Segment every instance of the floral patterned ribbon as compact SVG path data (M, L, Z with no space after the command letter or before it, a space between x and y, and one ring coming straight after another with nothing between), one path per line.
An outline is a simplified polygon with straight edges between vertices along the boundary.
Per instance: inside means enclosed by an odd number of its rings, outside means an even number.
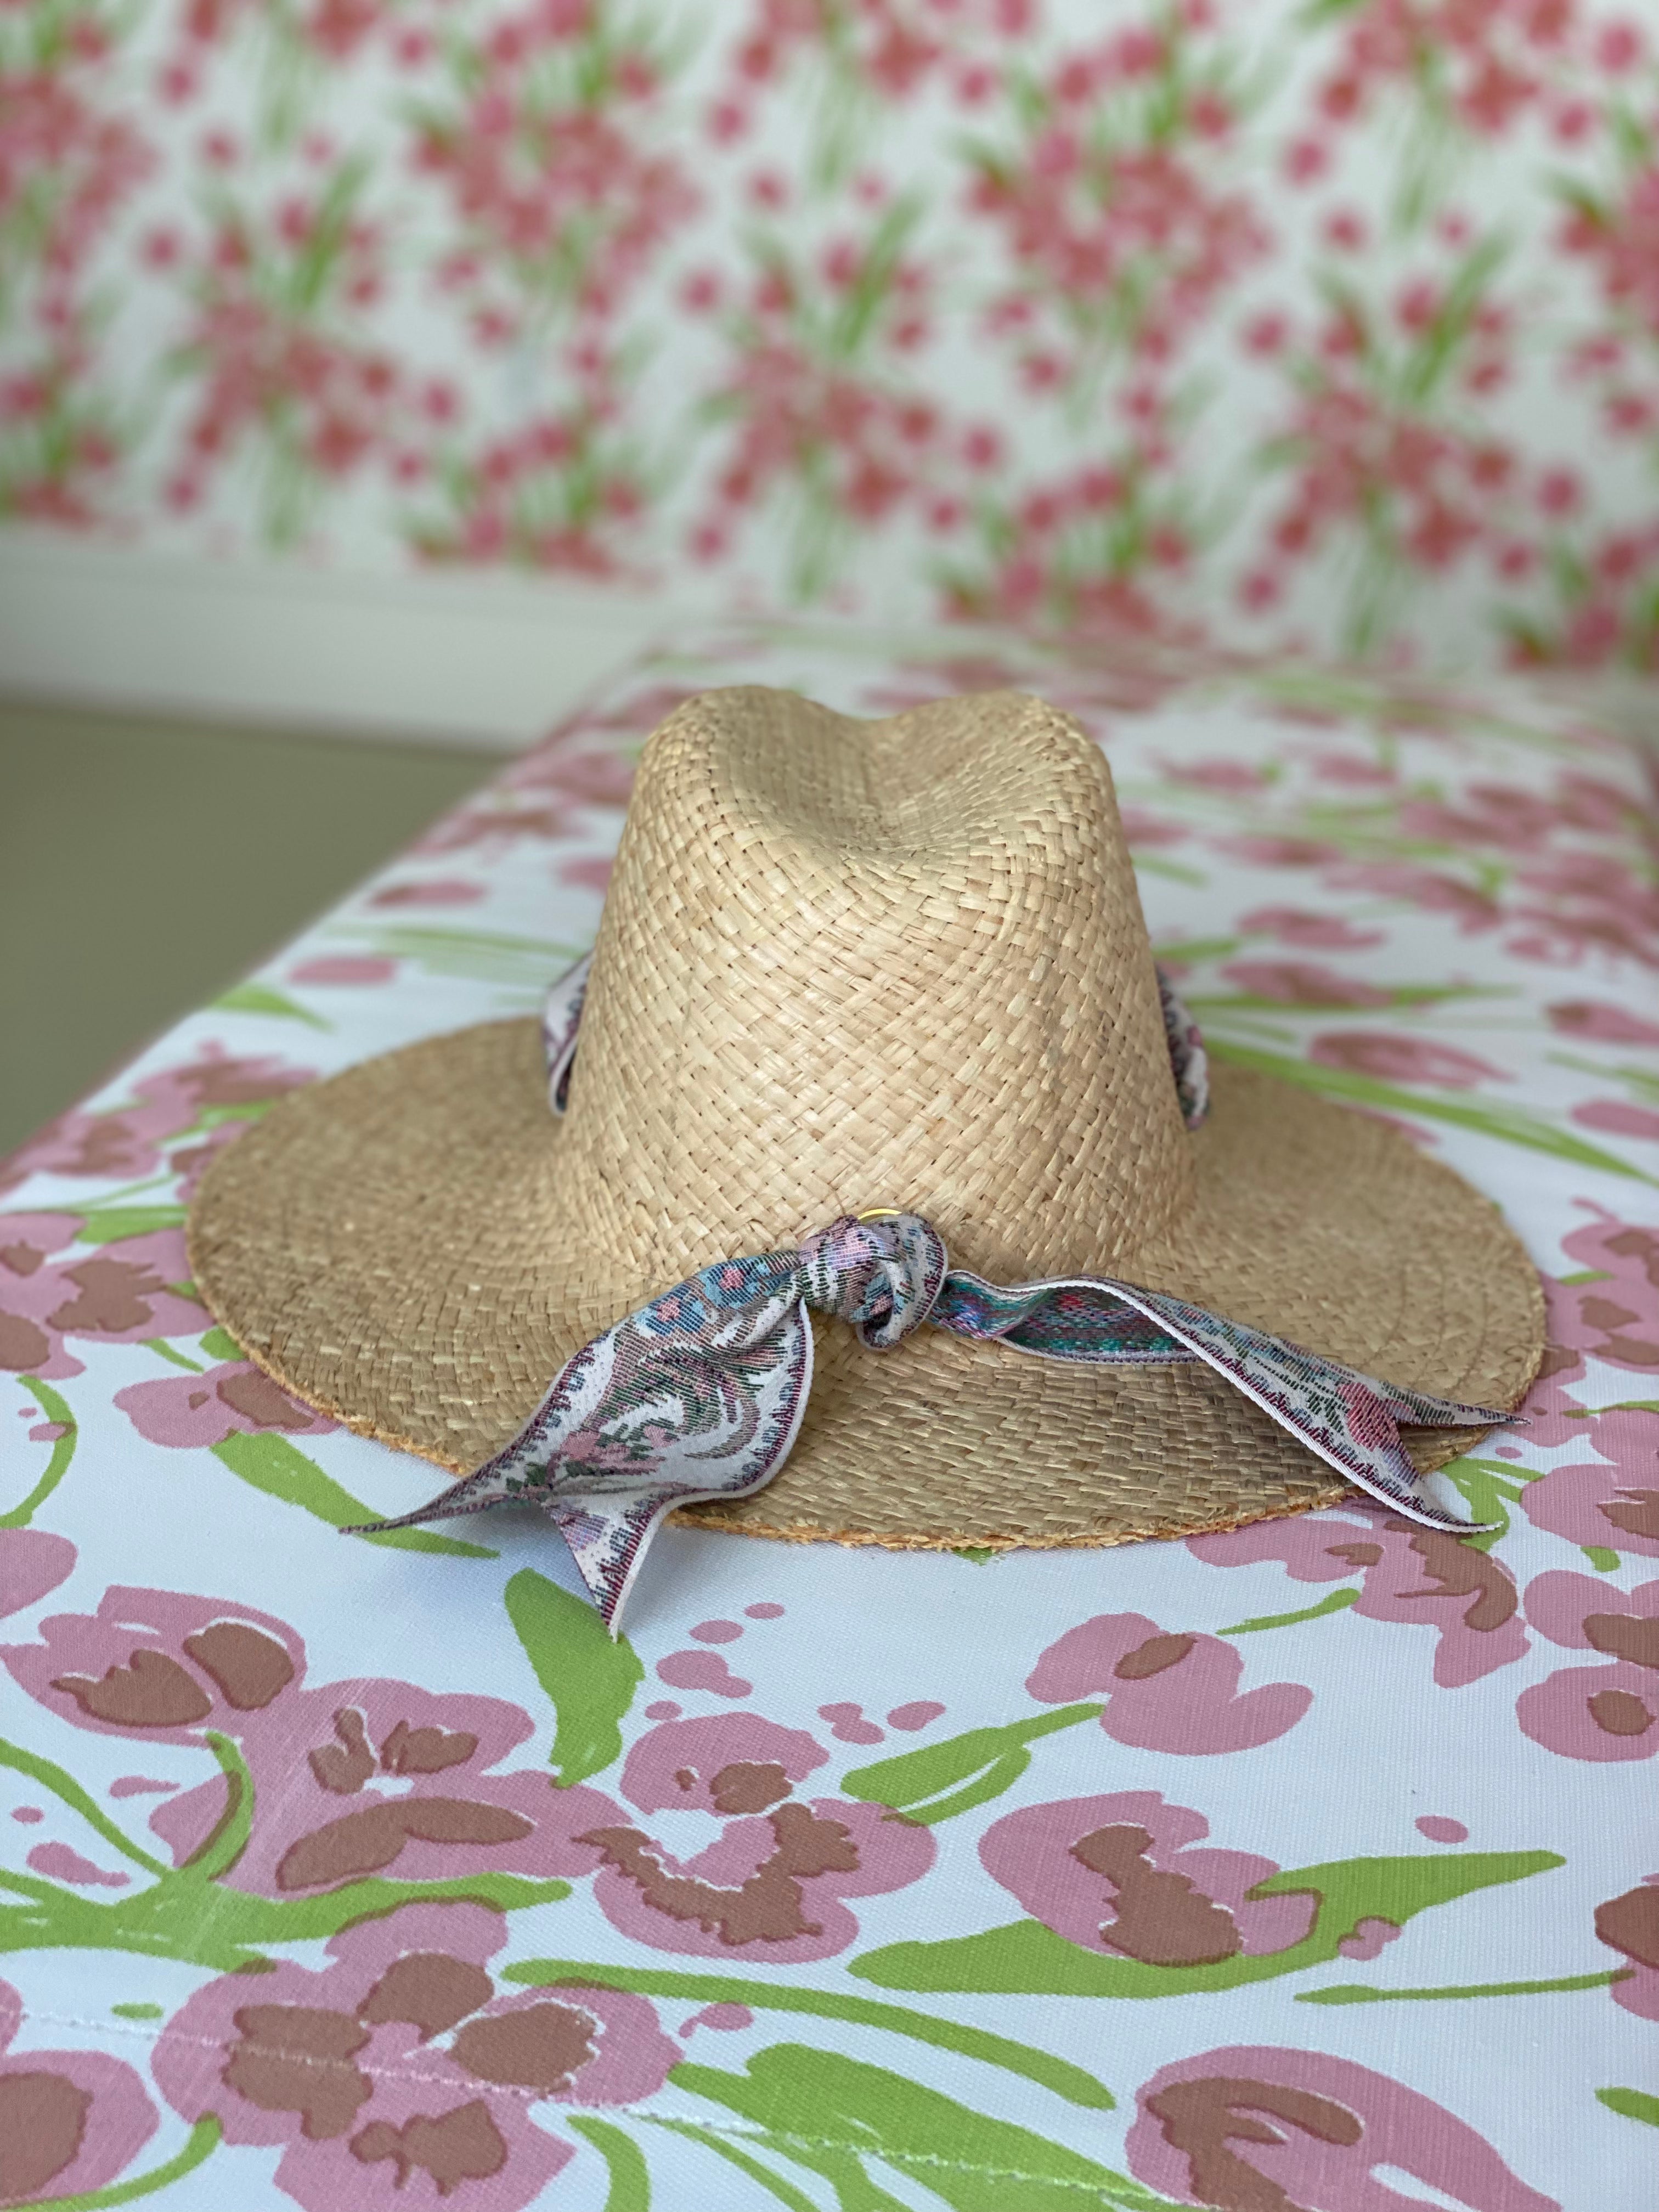
M807 1403L814 1346L808 1309L845 1320L872 1352L889 1350L923 1323L1050 1358L1110 1365L1204 1362L1358 1486L1423 1526L1464 1533L1470 1526L1421 1503L1396 1425L1488 1425L1509 1417L1502 1411L1448 1401L1386 1383L1176 1299L1106 1278L1065 1279L1004 1287L949 1266L944 1242L921 1216L898 1213L841 1218L798 1248L716 1262L652 1301L582 1348L564 1365L528 1424L505 1449L419 1510L369 1527L378 1531L471 1513L514 1499L538 1504L554 1521L612 1635L653 1534L671 1509L696 1499L742 1498L768 1484L789 1455Z

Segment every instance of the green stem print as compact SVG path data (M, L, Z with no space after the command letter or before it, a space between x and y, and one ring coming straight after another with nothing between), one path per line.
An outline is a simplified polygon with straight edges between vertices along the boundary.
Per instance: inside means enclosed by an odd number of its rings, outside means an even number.
M1106 1708L1100 1703L1084 1702L1064 1706L1026 1720L970 1730L950 1740L848 1771L842 1778L842 1790L851 1798L888 1805L913 1820L931 1825L974 1808L1000 1795L1019 1779L1031 1763L1028 1743L1100 1717Z
M1253 1955L1238 1953L1216 1963L1163 1967L1084 1948L1029 1918L974 1936L934 1942L899 1942L862 1955L849 1964L852 1974L885 1988L918 1990L1148 1998L1227 1990L1331 1962L1363 1920L1382 1919L1400 1928L1417 1914L1485 1887L1516 1881L1565 1863L1554 1852L1534 1851L1353 1859L1277 1873L1251 1889L1249 1898L1310 1893L1317 1902L1313 1923L1303 1941L1279 1953Z
M1611 2111L1630 2119L1659 2129L1659 2097L1641 2091L1616 2086L1600 2088L1595 2093L1597 2101Z
M183 1226L187 1209L181 1204L160 1202L147 1206L119 1206L105 1204L95 1207L85 1218L76 1241L82 1244L97 1245L121 1242Z
M1296 2002L1327 2005L1491 1997L1573 1992L1605 1988L1631 1977L1633 1968L1599 1971L1552 1979L1522 1980L1480 1984L1389 1990L1356 1984L1342 1984L1298 1993Z
M682 2062L668 2076L674 2087L727 2107L745 2122L744 2143L795 2161L831 2180L847 2212L885 2212L898 2201L871 2183L864 2162L878 2162L911 2185L927 2189L958 2212L993 2212L1016 2205L1026 2212L1175 2212L1169 2201L1087 2156L1017 2124L983 2114L938 2091L837 2052L782 2043L754 2054L742 2074Z
M651 2194L648 2171L642 2154L629 2136L609 2123L586 2116L571 2115L564 2122L570 2130L590 2142L605 2160L610 2179L604 2212L649 2212Z
M504 1601L514 1631L557 1717L551 1757L559 1788L569 1787L608 1767L623 1754L621 1724L644 1677L644 1667L625 1637L611 1637L596 1609L531 1569L514 1574L505 1588Z
M30 1492L17 1505L0 1517L0 1530L29 1526L34 1514L57 1488L67 1473L76 1448L78 1427L71 1409L62 1396L33 1376L20 1376L21 1384L38 1399L42 1409L62 1432L54 1442L46 1468Z
M1214 1632L1220 1636L1236 1636L1295 1625L1322 1618L1346 1609L1356 1602L1363 1592L1356 1586L1345 1586L1328 1593L1324 1598L1308 1607L1280 1613L1254 1618Z
M295 1019L323 1031L333 1030L334 1024L271 986L251 981L240 984L221 994L212 1004L217 1011Z

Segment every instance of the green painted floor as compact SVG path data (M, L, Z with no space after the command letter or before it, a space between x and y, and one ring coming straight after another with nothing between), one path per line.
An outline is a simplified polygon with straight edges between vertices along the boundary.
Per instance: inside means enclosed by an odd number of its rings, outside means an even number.
M169 1024L264 958L496 768L489 753L192 724L0 701L0 1157L106 1077Z

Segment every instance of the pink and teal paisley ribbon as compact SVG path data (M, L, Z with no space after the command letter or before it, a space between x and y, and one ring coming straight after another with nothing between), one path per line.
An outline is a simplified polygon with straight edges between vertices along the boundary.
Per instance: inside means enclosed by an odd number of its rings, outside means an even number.
M1423 1503L1398 1425L1488 1426L1508 1415L1401 1389L1167 1296L1106 1278L1073 1278L1003 1287L950 1266L943 1240L921 1216L899 1212L838 1219L798 1248L718 1261L651 1301L578 1352L562 1368L528 1424L505 1449L421 1509L373 1527L392 1529L516 1501L538 1504L555 1522L612 1634L654 1533L672 1509L697 1499L743 1498L769 1483L787 1459L806 1407L812 1369L811 1310L845 1321L872 1352L889 1350L925 1323L971 1340L1000 1342L1042 1358L1105 1364L1206 1364L1358 1488L1424 1526L1466 1534L1470 1527Z

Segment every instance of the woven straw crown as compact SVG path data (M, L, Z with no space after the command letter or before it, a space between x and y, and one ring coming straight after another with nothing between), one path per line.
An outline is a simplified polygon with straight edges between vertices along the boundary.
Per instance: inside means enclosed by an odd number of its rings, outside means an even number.
M257 1361L310 1404L460 1473L504 1445L578 1346L700 1266L793 1243L839 1212L893 1206L927 1216L958 1264L1005 1283L1078 1273L1136 1281L1406 1386L1486 1406L1513 1406L1538 1366L1543 1329L1536 1274L1490 1203L1384 1124L1223 1065L1204 1128L1185 1129L1172 1077L1150 946L1104 757L1074 721L1037 700L1005 693L944 701L873 724L847 720L790 694L745 688L687 701L647 744L596 945L565 1119L550 1114L536 1024L493 1024L392 1053L285 1101L209 1170L188 1225L194 1273L210 1305ZM906 1545L1102 1543L1218 1527L1333 1500L1343 1485L1249 1401L1203 1368L1061 1368L926 1329L880 1356L819 1325L818 1377L794 1453L769 1487L750 1498L688 1509L704 1526ZM1407 1438L1421 1466L1443 1464L1468 1437Z
M609 894L585 1008L566 1133L570 1175L592 1194L588 1225L606 1298L634 1302L714 1256L791 1242L842 1210L901 1204L935 1222L957 1262L1003 1280L1066 1272L1130 1256L1192 1206L1195 1181L1170 1069L1152 957L1103 756L1076 726L1038 701L1000 694L926 707L894 721L860 726L782 693L720 694L682 707L647 745Z

